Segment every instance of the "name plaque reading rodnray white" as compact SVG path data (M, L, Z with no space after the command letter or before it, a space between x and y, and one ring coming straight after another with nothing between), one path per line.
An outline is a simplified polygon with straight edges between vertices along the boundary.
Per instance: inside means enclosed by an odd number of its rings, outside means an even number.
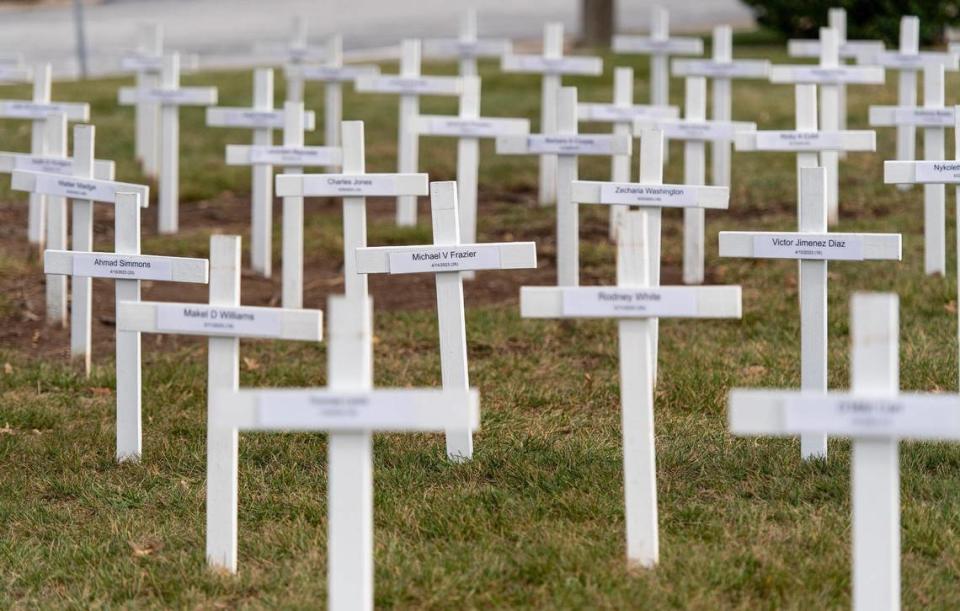
M813 234L809 235L785 233L781 234L775 234L753 235L753 257L760 258L802 259L827 260L863 260L863 239L859 236L845 234L834 236L827 234Z
M570 287L562 289L562 312L563 316L622 318L636 317L641 318L664 316L694 316L698 312L696 291L686 287L637 288L603 287Z
M157 304L156 323L159 331L188 333L193 332L205 335L243 336L260 337L278 337L281 332L281 321L280 314L275 308L257 307L233 307L198 304Z

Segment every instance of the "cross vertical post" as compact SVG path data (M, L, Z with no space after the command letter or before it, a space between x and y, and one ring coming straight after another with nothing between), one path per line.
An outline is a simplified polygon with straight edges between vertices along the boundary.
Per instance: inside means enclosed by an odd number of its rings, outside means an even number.
M478 39L477 12L475 8L469 7L463 14L461 18L459 36L459 40L463 45L475 44ZM459 72L460 76L478 76L478 71L477 58L474 56L468 56L464 55L459 58Z
M272 218L273 196L273 166L266 164L253 164L252 169L251 196L251 263L254 271L267 278L271 277L272 267ZM273 111L273 98L274 90L272 69L256 69L254 77L253 108L262 111ZM268 146L273 144L273 129L268 127L258 127L253 130L253 146Z
M304 211L304 199L302 195L283 196L282 209L282 258L281 301L284 308L303 308ZM304 143L304 107L302 102L285 102L283 137L283 147L302 147ZM303 174L303 167L286 167L283 172L287 174Z
M366 275L358 273L356 249L366 246L367 240L366 197L346 197L342 200L344 253L344 293L347 298L358 299L368 295L368 280ZM365 174L365 135L363 121L348 121L343 123L343 173L347 175Z
M413 124L419 114L419 96L415 94L401 94L398 143L398 173L411 173L417 171L419 151L418 141ZM419 40L408 39L402 42L401 52L400 75L407 78L418 78L421 74L421 44ZM397 197L397 224L401 226L413 226L417 224L417 197L403 195Z
M68 248L68 217L67 202L64 196L45 196L47 213L46 234L46 248L64 250ZM67 277L62 275L46 275L46 291L47 323L55 326L66 327L68 312L68 288ZM68 122L65 114L59 113L50 117L46 122L46 147L43 154L59 157L67 157L67 130Z
M342 82L335 79L326 83L324 89L324 130L325 138L323 143L327 146L340 146L340 126L342 122ZM336 68L343 67L343 53L342 36L333 34L327 42L327 56L325 65Z
M459 200L460 236L464 242L471 243L476 241L478 206L477 198L479 163L479 138L460 137L458 141L457 166L457 180ZM463 79L463 89L459 102L459 117L463 119L480 119L480 101L481 83L479 77L471 76Z
M703 208L685 208L683 212L684 218L684 233L683 280L685 284L702 284L704 279L705 237L705 212ZM686 140L684 144L684 185L704 185L706 172L706 143L701 140ZM685 109L685 121L706 122L706 80L702 77L686 78Z
M561 75L554 73L544 73L541 82L541 105L540 132L544 134L551 134L558 133L558 103L561 87ZM557 202L557 172L558 160L556 156L544 155L539 158L539 202L544 206L553 204ZM544 25L543 46L543 57L549 60L557 60L563 56L564 36L563 23L554 22Z
M714 185L729 186L731 178L731 144L727 141L715 141L711 143L712 163L712 180ZM730 78L714 78L712 82L712 120L732 121L732 90ZM713 60L718 63L732 63L733 59L732 40L732 30L730 26L716 26L713 31L712 49L713 53Z
M902 16L900 21L899 44L899 53L906 55L915 55L919 53L919 18L915 16ZM898 77L898 106L917 106L917 78L918 74L916 70L900 70ZM897 125L896 130L896 148L898 160L914 160L916 156L916 127L909 125ZM909 189L912 185L900 185L900 189Z
M628 67L617 67L614 71L614 80L613 103L618 106L629 107L633 105L634 97L634 78L633 69ZM611 157L611 181L616 182L629 182L631 175L631 155L616 155ZM609 223L609 235L610 239L616 239L616 232L619 226L619 217L630 207L617 205L610 208ZM612 132L617 135L632 137L632 124L619 122L613 125Z
M29 197L28 226L28 238L30 243L38 246L41 252L44 248L45 234L46 200L44 195L37 193L31 193ZM33 94L32 99L34 103L50 103L52 86L51 66L48 62L34 67L33 88ZM31 152L35 154L43 154L46 148L47 138L45 131L46 118L32 120L31 135Z
M179 206L179 109L177 105L167 104L161 106L161 125L159 170L158 219L160 233L177 233L179 220ZM177 90L180 86L180 59L178 54L174 53L164 57L161 75L161 90Z
M116 370L116 454L118 461L139 460L142 453L141 337L139 332L118 330L116 332L115 354ZM115 253L120 254L139 255L141 250L141 206L140 195L136 193L118 193L115 205ZM140 279L119 279L115 280L115 303L140 300Z
M925 273L933 275L946 275L946 248L945 185L936 183L923 184L924 198L924 229ZM923 87L924 91L923 108L928 109L944 109L944 64L929 64L924 67ZM941 126L925 126L923 130L924 160L943 160L945 156L945 128Z
M135 156L142 163L145 174L151 177L158 177L159 142L157 135L160 131L160 106L154 102L144 100L135 105ZM164 32L161 23L150 23L141 25L139 53L151 57L162 57ZM153 89L161 85L156 71L148 70L137 70L135 87L139 89Z
M563 155L556 158L557 244L557 286L575 286L579 284L579 208L577 203L572 200L572 184L578 177L578 157L574 155ZM563 136L576 135L578 131L577 114L577 91L575 87L561 87L558 92L556 134Z
M835 225L839 220L839 152L834 150L826 150L820 152L820 165L826 169L827 175L827 217L829 225ZM825 83L820 86L820 130L826 132L836 132L840 130L840 84ZM820 66L827 69L839 68L839 36L836 30L829 28L820 28L821 47Z
M74 277L72 284L70 333L71 339L71 357L81 361L85 374L89 375L91 363L92 280L88 277ZM93 251L93 200L72 199L72 251ZM74 166L73 176L79 178L93 178L94 142L95 128L91 125L79 125L74 128L74 148L73 152Z

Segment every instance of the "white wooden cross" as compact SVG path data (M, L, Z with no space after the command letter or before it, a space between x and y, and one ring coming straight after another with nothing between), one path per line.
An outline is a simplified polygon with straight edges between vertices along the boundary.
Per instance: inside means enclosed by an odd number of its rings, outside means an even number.
M461 21L459 36L455 38L435 38L423 40L425 55L444 58L453 57L459 60L459 76L478 76L477 58L501 58L512 52L512 42L508 39L478 38L477 13L475 8L468 8L465 12Z
M952 53L934 52L919 52L919 18L915 16L902 16L900 23L899 51L887 51L858 59L862 63L869 63L883 68L899 71L898 90L898 107L917 107L917 98L918 73L925 65L932 64L943 65L945 70L956 71L960 68L958 57ZM916 160L916 125L901 124L896 126L896 160ZM906 184L899 186L903 189L909 189L911 185Z
M768 259L799 259L797 290L800 302L801 360L801 391L813 394L827 393L828 356L827 343L827 261L901 260L901 236L897 234L884 234L828 233L826 218L826 180L824 167L800 168L799 232L719 232L719 253L721 257L742 257ZM827 454L826 435L806 434L801 437L801 453L804 458L825 458Z
M596 122L611 123L613 134L632 136L633 125L635 120L642 117L665 118L679 118L679 108L672 106L634 105L634 76L633 69L629 67L616 67L614 73L613 103L578 103L578 120L586 122ZM611 182L629 182L631 177L631 155L614 155L611 160ZM618 216L628 208L622 205L611 205L610 209L609 222L609 235L612 240L616 238L616 229L619 225Z
M875 56L885 51L885 43L880 40L847 40L847 14L845 8L835 7L828 9L828 27L836 31L839 43L838 55L841 60L857 60L858 58ZM813 39L790 39L787 45L788 55L792 57L819 58L821 54L821 44L819 40ZM839 118L839 129L843 130L847 129L847 107L846 84L838 85L840 113ZM841 152L841 158L845 153Z
M511 53L504 56L501 61L501 70L506 73L529 73L542 75L541 82L541 104L540 133L547 137L558 133L559 126L558 113L558 97L562 83L562 75L579 75L600 76L603 70L603 60L598 57L572 56L564 58L564 32L562 23L547 23L544 28L542 55L518 54ZM547 206L557 202L557 172L558 160L555 155L547 153L540 156L539 165L539 201L541 205Z
M479 394L474 390L455 391L435 389L374 389L372 358L372 302L368 296L357 299L331 295L328 302L329 319L328 388L237 390L236 386L212 392L211 427L236 439L237 431L328 431L327 470L327 608L334 611L372 610L374 597L373 432L430 432L451 429L476 429L479 425ZM208 531L208 563L236 571L237 497L235 483L226 502L207 502L218 511L208 519L231 526L232 538L229 549L233 561L225 564L219 556L210 556L212 532ZM235 460L235 450L221 452L221 460ZM208 483L219 475L208 471Z
M94 178L94 143L95 131L93 125L76 125L74 129L73 156L70 175L59 172L39 172L23 170L14 170L11 181L12 189L72 200L72 250L76 252L89 252L93 250L93 225L94 203L115 204L119 192L132 192L138 195L143 206L147 206L149 199L149 188L145 186ZM71 357L82 361L85 374L89 375L91 362L92 286L90 277L77 277L72 281L70 330L71 340Z
M283 145L226 145L226 161L228 165L265 165L269 166L280 165L286 174L302 174L305 167L338 166L343 162L341 148L322 146L304 146L304 126L313 113L304 111L303 102L286 102L280 119L283 123ZM303 198L298 196L283 197L282 226L282 306L288 308L302 308L303 276L303 235L304 223ZM273 249L269 246L266 250L268 255ZM273 189L271 174L271 198Z
M480 100L481 82L478 76L463 77L463 88L459 103L459 112L457 116L430 115L420 115L415 122L414 129L418 135L456 137L458 142L457 155L457 188L459 203L460 234L465 243L473 243L476 239L477 215L477 196L479 161L479 138L494 138L504 135L526 135L530 132L528 119L491 117L480 117ZM472 272L464 272L464 278L472 277Z
M164 56L160 87L151 89L139 89L132 87L119 88L118 100L121 105L135 105L140 102L145 101L156 103L161 107L161 124L158 207L158 229L160 233L174 233L178 232L179 190L179 106L207 106L217 103L217 89L213 87L180 87L180 62L178 54L174 53Z
M366 276L357 273L356 261L356 249L366 246L366 197L422 196L428 193L428 178L426 174L403 173L367 173L365 169L364 128L362 121L347 121L342 123L342 174L283 174L276 177L276 195L286 198L323 197L343 197L343 243L345 296L352 298L359 298L368 294ZM302 245L298 250L285 251L284 268L290 265L297 265L302 271Z
M685 82L685 115L683 119L653 120L642 118L635 121L635 131L652 128L661 129L666 140L684 140L684 185L706 185L706 142L723 142L727 144L733 141L738 133L756 131L755 123L706 119L706 79L702 77L686 77ZM683 282L687 284L702 284L705 276L705 209L689 206L683 210L684 221Z
M732 121L732 79L767 79L771 63L766 60L733 59L732 29L729 25L714 27L712 39L713 59L674 59L672 63L673 76L690 77L704 77L712 80L712 107L711 118L715 121ZM712 184L726 186L731 185L731 140L711 140Z
M272 68L261 68L254 72L253 106L249 107L206 107L206 122L208 126L252 129L253 133L253 148L272 147L274 130L284 128L284 112L273 108L274 89ZM253 271L269 279L272 272L272 246L273 166L259 158L256 162L248 162L251 166L251 264ZM307 112L303 118L302 129L313 130L315 126L314 112Z
M135 72L135 88L150 90L161 86L161 76L164 58L164 32L162 24L154 22L141 24L138 29L136 49L120 58L120 67L123 72ZM148 177L157 178L160 156L160 139L161 125L160 106L148 99L135 104L135 130L134 137L136 158L141 164L144 172ZM196 71L199 66L199 57L195 54L180 54L181 71Z
M936 63L924 65L923 94L923 106L870 106L869 111L870 124L876 126L923 127L924 161L942 161L945 157L945 144L946 128L955 126L956 120L954 107L945 107L944 65ZM945 183L924 182L924 262L925 272L930 275L944 275L946 271L946 217L945 206L946 200ZM907 167L913 167L911 162L905 162ZM912 181L898 184L911 185Z
M113 253L101 252L81 252L47 249L44 258L44 270L48 277L72 278L102 278L115 280L115 303L140 301L140 280L197 283L206 283L208 279L208 261L204 259L142 255L140 251L140 209L142 205L140 194L133 192L117 192L115 203L115 248ZM139 332L116 331L115 359L116 370L116 457L118 461L138 461L142 453L141 377L141 340Z
M31 120L31 153L35 155L43 155L45 149L52 145L44 140L48 132L45 123L57 114L66 114L68 121L89 121L89 103L68 103L51 101L52 78L50 64L38 64L33 71L33 91L32 100L14 100L8 99L0 100L0 119L10 119ZM31 194L29 206L27 235L30 243L35 245L43 251L46 233L45 225L46 219L45 198L39 194Z
M899 322L898 299L895 294L857 293L851 299L851 389L847 392L835 392L824 395L782 390L756 390L734 389L729 395L729 424L732 434L747 436L833 435L852 438L851 478L852 532L852 590L853 608L858 611L897 611L901 599L900 492L898 447L900 440L953 441L960 439L960 398L954 394L899 394Z
M399 114L398 153L398 173L417 173L419 151L415 123L419 114L419 96L426 95L459 96L461 92L461 81L460 77L440 76L421 76L421 45L419 40L403 40L399 75L361 76L356 81L356 91L396 94L400 95ZM397 198L397 224L403 226L412 226L417 224L417 197L404 195Z
M630 155L632 148L632 137L621 134L578 134L577 91L575 87L562 87L559 93L556 133L550 134L532 134L525 136L501 136L496 139L496 151L500 154L523 154L552 155L558 158L556 178L557 207L556 246L557 286L576 286L579 282L579 224L577 203L572 199L571 186L578 176L578 157L590 155L601 156Z
M646 36L618 35L613 37L612 48L614 53L623 54L637 54L650 55L650 78L651 104L658 106L669 106L669 56L686 55L702 55L704 51L702 39L690 37L671 37L669 31L669 12L663 6L653 6L651 10L650 34Z
M0 152L0 173L11 173L16 170L25 170L55 174L72 175L74 166L73 159L67 156L67 118L62 112L50 116L44 123L43 154L29 154L6 152ZM67 249L68 216L66 198L58 196L39 196L45 200L46 220L45 244L48 249ZM46 320L48 324L67 327L67 279L63 276L47 276L45 283L46 287ZM94 160L93 177L98 179L109 180L114 179L114 161Z
M342 39L338 34L328 39L326 59L320 64L308 64L293 63L286 66L285 71L287 82L288 101L298 101L291 94L298 89L289 83L298 82L302 84L307 81L324 82L324 143L328 146L339 146L340 128L343 114L342 90L344 83L352 83L362 76L377 76L381 73L378 65L343 65Z
M846 152L851 151L876 151L876 133L870 130L845 130L823 131L818 129L818 115L817 86L813 84L798 84L795 88L795 130L764 130L737 134L735 145L736 151L796 152L797 170L797 192L799 197L800 187L800 173L802 168L818 167L819 163L818 155L824 151ZM829 221L830 210L828 210L828 225Z
M469 386L464 306L461 271L536 268L536 250L534 242L471 243L461 240L458 213L456 182L431 182L431 206L434 244L425 246L398 246L358 248L356 252L357 274L387 273L392 274L431 273L435 274L441 363L442 387L448 390L466 391ZM451 428L446 431L447 456L453 461L472 460L473 448L471 429Z
M594 181L574 181L572 188L572 198L574 202L586 204L597 204L622 207L625 211L631 208L642 208L646 213L647 234L645 240L649 250L646 261L649 266L648 277L649 286L656 287L660 285L661 243L661 212L663 208L694 208L727 209L729 200L729 188L724 186L679 185L663 184L663 157L665 152L663 131L657 130L643 130L638 136L640 140L639 171L639 183L624 181L598 182ZM658 321L654 319L651 323L653 336L651 360L655 374L657 366L658 334Z
M308 38L308 22L303 16L299 15L293 18L291 23L292 29L290 41L284 46L282 64L288 68L286 87L286 101L302 102L304 98L304 79L301 69L306 66L323 61L329 56L328 49L310 44Z
M238 462L237 453L237 434L218 425L210 407L213 396L220 390L236 391L239 381L239 339L276 339L320 342L322 334L322 311L316 310L240 306L241 241L239 236L213 235L211 239L210 252L209 303L185 303L124 301L117 304L117 332L177 334L208 337L208 381L207 388L208 410L207 443L207 561L212 565L236 571L236 522L222 519L236 507Z
M884 182L890 184L923 184L925 192L930 187L939 186L943 189L946 184L960 185L960 141L955 142L954 161L942 161L944 155L940 155L938 160L912 161L884 161ZM960 130L960 107L953 107L943 110L926 111L922 108L916 108L912 109L915 114L922 115L926 112L933 118L944 113L952 113L955 130ZM925 70L925 88L931 80L930 75L931 70L942 75L942 71L927 66ZM960 345L960 328L958 328L958 345ZM960 278L960 267L958 267L958 278ZM928 138L925 134L925 143ZM957 224L960 226L960 217ZM960 237L957 244L960 245Z
M626 520L627 559L630 565L651 568L659 562L654 420L654 389L655 365L652 358L656 332L653 322L659 318L741 318L741 292L739 286L692 287L660 287L652 286L648 219L651 209L641 208L628 210L621 217L622 224L618 232L617 286L563 287L521 287L521 315L526 318L609 318L618 320Z
M873 66L848 66L840 63L839 48L839 37L836 30L829 28L820 28L820 60L818 65L778 65L771 67L770 80L774 83L810 84L819 85L820 100L819 125L820 130L826 132L835 132L840 130L840 118L841 112L839 86L843 84L882 84L884 80L884 69ZM827 170L827 181L828 224L836 224L839 219L839 152L835 150L822 150L820 154L820 165Z

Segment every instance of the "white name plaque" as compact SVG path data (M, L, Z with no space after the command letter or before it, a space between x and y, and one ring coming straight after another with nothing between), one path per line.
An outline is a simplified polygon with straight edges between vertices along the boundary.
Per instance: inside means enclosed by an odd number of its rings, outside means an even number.
M185 333L195 333L199 335L266 337L279 337L281 332L281 320L279 311L275 308L259 307L240 307L215 306L200 304L157 304L157 329L161 331Z
M400 274L426 272L448 272L474 270L501 269L500 251L499 246L476 244L478 245L425 247L414 250L402 250L389 252L389 274Z
M845 234L839 234L835 236L828 234L807 234L785 233L757 235L753 236L753 256L757 258L834 260L863 260L863 242L862 237Z
M570 287L562 290L562 314L566 316L620 318L643 318L663 316L694 316L698 312L696 290L686 287L651 288L583 287Z
M165 257L95 253L78 253L73 254L73 267L72 271L74 276L139 280L152 280L169 281L173 280L173 268L171 260Z

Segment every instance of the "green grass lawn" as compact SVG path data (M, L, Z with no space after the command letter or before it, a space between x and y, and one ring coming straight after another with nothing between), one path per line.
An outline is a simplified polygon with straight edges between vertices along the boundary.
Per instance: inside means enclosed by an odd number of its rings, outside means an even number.
M439 435L378 435L375 444L375 577L377 606L416 608L832 608L850 605L849 443L832 440L828 462L800 462L798 440L734 439L726 430L725 394L732 387L798 387L799 328L795 262L717 259L716 235L719 230L793 230L796 226L794 157L787 154L737 153L729 210L708 213L708 276L713 283L743 285L742 321L663 321L656 412L661 564L653 571L628 571L625 563L616 323L520 320L514 286L507 300L490 300L466 290L471 383L481 391L482 422L472 463L449 464ZM230 577L207 571L204 562L205 404L206 364L204 343L144 338L144 460L139 464L114 464L113 350L96 351L94 375L84 380L59 352L39 355L16 344L0 346L0 607L316 607L326 599L325 438L319 434L244 434L240 444L239 575ZM951 247L947 278L923 276L922 190L903 192L882 183L882 160L893 155L893 131L878 132L878 154L851 154L841 166L841 231L903 232L903 263L840 263L830 266L830 387L845 388L848 381L848 302L854 290L895 291L901 297L901 388L955 392L957 381L955 253ZM903 602L908 609L960 607L960 446L908 442L902 448ZM488 142L482 146L480 240L538 239L542 285L553 282L553 210L535 206L536 161L532 158L498 157ZM181 168L183 209L200 206L215 213L247 201L249 169L223 166L224 144L249 142L248 132L203 127L203 111L182 111ZM401 305L376 308L375 378L378 386L438 386L440 380L435 310ZM132 159L133 110L115 106L118 79L54 85L56 99L90 101L99 157L117 160L120 179L143 180ZM325 346L274 342L244 342L241 386L317 386L325 384ZM22 222L5 227L0 262L0 326L26 325L16 287L39 287L41 266L25 250L25 198L1 182L0 210ZM368 171L390 171L395 167L396 99L347 93L344 116L365 121ZM763 128L790 128L793 123L793 87L739 81L734 87L734 118L755 121ZM539 116L538 80L503 74L483 63L483 113L494 116ZM605 236L606 211L582 206L582 271L584 283L612 283L615 251ZM338 205L309 205L305 231L308 255L338 265L341 249ZM143 252L207 257L211 223L185 225L179 236L162 238L145 225ZM610 100L613 64L636 67L637 100L648 100L646 60L624 57L608 62L604 78L568 79L585 102ZM222 105L246 105L250 98L250 72L188 74L184 83L217 85ZM423 201L420 228L397 229L386 212L371 215L370 244L425 242L431 238ZM452 140L423 140L421 166L434 179L453 179L456 147ZM865 127L868 104L895 102L895 78L885 86L850 89L851 127ZM666 212L663 236L664 278L676 281L681 257L680 214ZM28 150L28 124L6 121L0 128L4 150ZM581 162L581 178L606 179L610 163L594 159ZM780 47L751 46L737 54L787 61ZM453 99L424 99L423 113L454 113ZM665 177L676 183L682 175L682 154L676 145ZM308 86L308 107L322 113L322 91ZM376 291L403 290L403 281L377 281ZM428 73L453 73L454 65L427 65ZM28 96L26 87L8 87L2 97ZM951 203L948 244L956 244ZM681 101L682 82L674 81L672 100ZM96 335L111 334L110 327L94 322ZM509 284L510 271L490 275ZM279 219L273 251L279 260ZM97 247L112 247L104 232ZM389 212L392 202L370 204Z

